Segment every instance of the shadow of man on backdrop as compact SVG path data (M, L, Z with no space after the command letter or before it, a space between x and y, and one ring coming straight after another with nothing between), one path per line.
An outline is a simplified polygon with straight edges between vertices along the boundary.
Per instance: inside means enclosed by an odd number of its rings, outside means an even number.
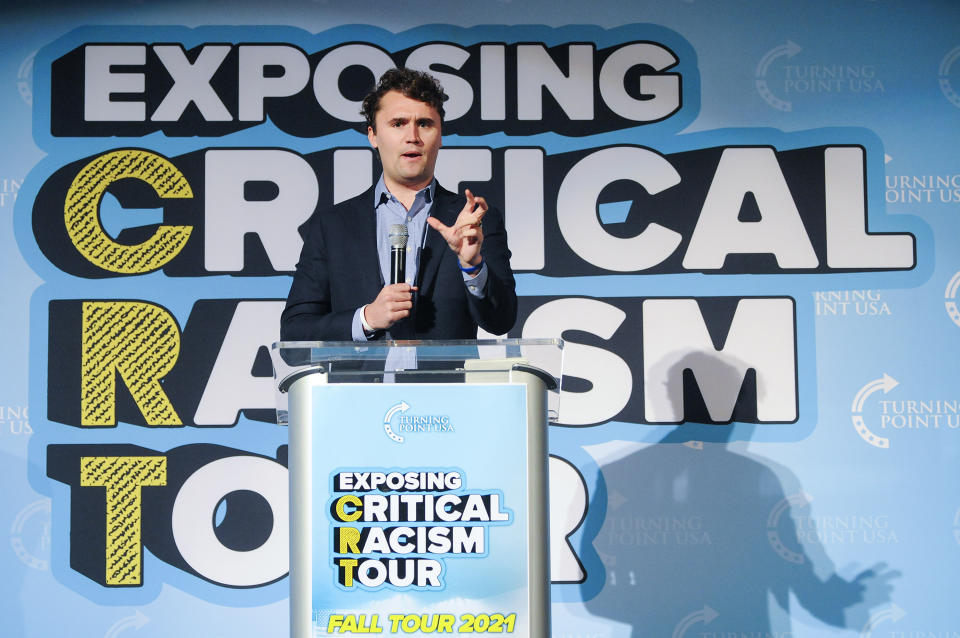
M790 636L790 594L812 615L828 625L861 629L869 622L869 609L889 601L889 580L897 575L878 565L849 580L840 577L811 529L798 536L794 518L808 515L809 501L789 469L756 455L730 449L733 427L751 429L737 438L747 440L754 426L740 424L675 426L663 439L601 467L607 497L605 522L593 542L607 571L603 590L584 604L590 613L631 625L633 638L756 636ZM667 389L683 423L712 423L705 403L692 371L716 381L715 375L735 375L722 380L724 386L744 378L737 370L715 357L700 353L680 360L665 378L684 379L683 388ZM745 380L730 421L755 418L756 398L762 392L751 369ZM712 442L691 440L691 435L705 434L708 428Z

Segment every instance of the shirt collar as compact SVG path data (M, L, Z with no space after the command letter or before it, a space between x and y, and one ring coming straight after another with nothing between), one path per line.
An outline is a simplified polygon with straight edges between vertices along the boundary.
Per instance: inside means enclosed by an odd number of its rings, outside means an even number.
M411 209L415 215L432 203L435 193L437 183L435 177L426 188L419 190L415 197L414 203ZM388 201L392 201L401 206L403 206L387 188L384 181L382 173L375 187L374 199L375 203L375 210ZM423 205L418 205L418 200L422 201Z

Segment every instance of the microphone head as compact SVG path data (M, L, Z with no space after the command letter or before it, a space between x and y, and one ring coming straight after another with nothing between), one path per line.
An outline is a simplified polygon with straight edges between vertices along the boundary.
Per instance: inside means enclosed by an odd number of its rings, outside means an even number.
M408 230L406 224L392 224L389 228L388 236L389 242L391 248L406 248L408 237Z

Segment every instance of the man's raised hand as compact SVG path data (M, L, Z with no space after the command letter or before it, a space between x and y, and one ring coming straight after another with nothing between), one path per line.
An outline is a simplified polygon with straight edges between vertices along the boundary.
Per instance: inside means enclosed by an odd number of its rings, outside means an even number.
M465 189L466 203L452 226L447 226L432 216L427 219L427 223L443 237L452 251L457 254L461 266L467 268L478 265L482 262L481 251L483 240L482 219L488 209L488 205L483 197L475 197L470 190Z

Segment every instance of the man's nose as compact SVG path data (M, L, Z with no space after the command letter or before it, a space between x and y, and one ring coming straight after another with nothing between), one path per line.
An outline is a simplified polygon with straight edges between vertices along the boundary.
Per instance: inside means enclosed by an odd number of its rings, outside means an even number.
M421 143L421 139L420 135L419 128L416 123L412 123L412 124L408 126L407 133L408 140L417 144Z

